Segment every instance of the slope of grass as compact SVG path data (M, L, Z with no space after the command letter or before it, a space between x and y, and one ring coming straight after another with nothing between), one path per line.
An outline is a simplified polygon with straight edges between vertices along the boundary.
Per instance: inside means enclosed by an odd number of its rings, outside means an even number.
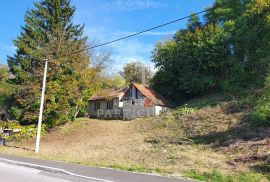
M29 156L46 159L64 161L89 165L108 167L131 171L148 172L176 176L185 176L200 180L209 181L268 181L270 169L266 154L269 149L270 141L270 130L261 128L252 128L245 119L252 106L257 94L248 92L234 97L226 95L223 98L219 95L210 95L206 97L190 101L179 107L175 110L158 117L153 117L137 119L133 121L113 121L82 118L70 123L50 131L42 138L40 154L36 155L33 152L35 141L32 139L19 142L9 143L10 147L0 147L1 152L18 155Z

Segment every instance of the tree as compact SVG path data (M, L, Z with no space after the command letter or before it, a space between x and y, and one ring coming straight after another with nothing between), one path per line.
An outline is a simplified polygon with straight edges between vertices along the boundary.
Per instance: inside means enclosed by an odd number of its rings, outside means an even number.
M196 29L201 27L202 25L202 24L199 19L198 15L193 14L188 21L187 25L187 29L191 31L197 30Z
M40 92L45 59L49 61L47 82L46 101L44 112L44 118L45 122L49 127L53 127L71 120L77 116L81 108L86 106L82 103L85 98L86 92L90 92L94 90L93 84L89 86L84 83L96 77L96 70L90 67L90 53L85 51L77 51L87 48L87 37L83 37L83 26L73 24L72 19L76 8L70 5L70 0L42 0L34 4L36 6L31 10L27 11L25 18L26 25L22 28L22 32L14 42L17 49L16 53L13 57L9 57L8 62L10 70L15 76L14 83L21 86L16 96L18 106L21 110L20 119L23 124L36 123L38 115Z
M196 96L200 94L206 93L214 89L215 90L220 88L220 83L224 75L228 48L226 45L226 34L224 30L212 24L190 31L191 30L181 30L176 33L172 41L167 41L163 43L158 43L154 52L152 60L158 70L153 79L153 87L163 95L175 100L179 100L184 97L187 98Z
M268 62L267 58L269 54L269 14L270 2L267 0L240 0L234 1L220 0L216 0L215 4L216 8L210 11L206 14L206 18L208 23L216 23L227 32L233 59L239 65L243 65L246 79L245 84L250 86L250 84L260 86L265 82L265 78L267 75Z
M7 107L9 107L13 104L14 100L15 86L9 83L11 78L8 67L3 65L0 65L0 108L4 106Z
M268 32L270 31L270 2L267 0L238 0L234 1L222 0L216 0L214 5L215 7L206 13L204 25L200 22L198 17L194 15L189 19L186 29L180 30L176 33L172 40L157 44L155 51L153 53L153 60L158 70L153 79L153 87L168 97L177 98L194 96L215 90L231 91L233 90L252 87L262 87L269 72L270 51L269 53L270 43L270 37Z
M8 79L9 79L10 76L9 71L7 66L1 65L0 66L0 81L4 81Z
M149 84L153 74L150 68L151 67L148 67L142 63L140 62L132 62L127 64L126 64L123 69L124 70L120 72L120 75L125 79L127 83L134 83L132 82L138 83L142 83Z
M248 55L250 68L249 71L252 71L252 76L256 75L255 79L260 83L264 81L264 86L260 98L257 100L256 105L252 111L249 116L251 123L257 126L262 127L270 127L270 75L269 71L270 55L269 48L270 50L270 37L269 33L270 29L270 2L266 0L254 0L251 4L245 13L243 17L245 21L246 25L240 35L244 35L244 30L247 36L245 40L249 41L250 44L246 47ZM243 39L245 36L242 36Z

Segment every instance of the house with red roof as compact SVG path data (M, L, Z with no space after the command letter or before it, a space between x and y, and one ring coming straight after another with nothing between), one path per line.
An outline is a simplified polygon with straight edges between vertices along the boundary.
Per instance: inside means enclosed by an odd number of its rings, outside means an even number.
M89 109L89 116L95 118L120 118L125 120L129 120L134 119L139 117L150 116L156 116L163 112L167 111L171 107L168 101L163 97L150 88L142 84L132 83L128 89L115 90L111 90L103 91L102 95L101 93L92 96L89 100L88 111Z

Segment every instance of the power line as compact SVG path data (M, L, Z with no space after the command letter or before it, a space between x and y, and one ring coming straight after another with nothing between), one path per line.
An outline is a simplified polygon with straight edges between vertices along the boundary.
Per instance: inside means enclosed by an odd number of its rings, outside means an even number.
M109 44L122 40L132 37L154 30L177 22L191 17L195 15L198 15L206 12L208 10L203 10L205 11L198 12L194 14L184 17L168 22L151 28L145 30L132 34L129 35L124 37L120 38L107 42L100 44L89 48L87 49L92 49L103 46Z
M153 27L136 33L131 34L127 36L122 37L111 41L106 42L90 47L83 49L70 53L70 54L74 54L85 51L93 49L106 45L110 44L126 39L151 31L168 25L171 24L184 20L190 18L195 15L199 15L223 6L228 5L234 2L236 2L236 0L232 0L227 3L225 3L219 6L217 5L210 8L208 8L202 11L195 13L192 14L175 20L173 20L169 22ZM57 58L59 58L58 56Z

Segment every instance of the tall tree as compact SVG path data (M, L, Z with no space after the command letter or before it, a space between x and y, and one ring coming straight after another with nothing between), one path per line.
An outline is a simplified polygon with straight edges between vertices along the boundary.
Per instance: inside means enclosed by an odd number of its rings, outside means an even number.
M269 70L270 52L269 54L270 42L270 37L268 32L270 31L270 0L216 0L214 4L215 7L206 13L205 18L205 23L201 25L196 16L191 16L185 29L178 31L172 40L157 44L156 48L153 54L153 60L158 70L153 80L153 86L165 95L175 98L188 95L195 96L214 89L220 89L228 91L245 87L260 87L265 83L265 79L268 74Z
M75 117L79 112L83 95L87 89L92 89L86 87L82 80L88 79L81 79L90 74L90 79L95 76L93 70L89 67L90 61L90 54L85 51L83 52L77 51L88 47L86 46L87 37L83 37L83 26L73 24L72 21L74 14L76 8L71 5L70 0L42 0L33 4L36 6L31 10L27 11L25 17L25 25L22 29L21 33L14 42L15 46L17 47L16 54L8 59L8 63L10 70L15 76L15 82L21 86L16 97L19 107L22 111L19 119L25 124L37 122L38 114L41 83L45 60L47 59L49 62L46 97L46 103L44 113L44 119L50 127L69 121Z
M149 84L151 79L153 75L152 71L151 71L150 67L147 66L140 62L132 62L127 64L126 64L123 69L124 70L120 72L120 75L125 79L127 83L140 83Z
M210 24L194 30L181 30L176 33L173 39L174 40L158 43L154 52L152 61L154 62L158 70L153 79L153 87L162 94L174 100L179 100L184 97L193 97L199 94L205 93L211 90L220 88L220 84L224 75L228 48L226 45L226 33L220 27Z
M238 0L234 1L224 0L216 0L215 4L216 8L206 14L206 18L209 23L217 23L221 27L225 29L228 34L232 55L230 55L234 57L234 62L238 62L238 66L240 63L244 69L247 79L247 83L258 84L259 86L263 84L265 80L265 76L267 75L268 62L266 59L269 48L269 34L266 32L269 32L269 4L270 4L269 0Z

